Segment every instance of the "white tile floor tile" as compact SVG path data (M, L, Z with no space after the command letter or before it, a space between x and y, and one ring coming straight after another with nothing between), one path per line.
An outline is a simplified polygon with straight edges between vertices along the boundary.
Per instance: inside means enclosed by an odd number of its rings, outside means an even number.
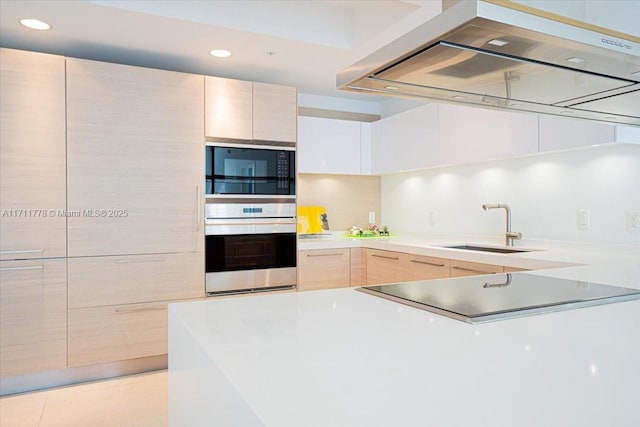
M168 426L167 408L168 404L167 371L157 371L150 373L142 374L95 382L28 393L0 398L0 426L5 427L163 427Z

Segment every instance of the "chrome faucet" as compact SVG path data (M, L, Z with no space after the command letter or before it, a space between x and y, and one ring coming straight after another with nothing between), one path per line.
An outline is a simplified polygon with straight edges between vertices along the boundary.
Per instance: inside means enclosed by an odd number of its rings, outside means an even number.
M511 212L510 207L506 204L483 204L482 207L485 211L492 209L503 208L506 212L506 225L505 242L506 246L513 246L513 239L522 239L522 234L518 232L511 232Z

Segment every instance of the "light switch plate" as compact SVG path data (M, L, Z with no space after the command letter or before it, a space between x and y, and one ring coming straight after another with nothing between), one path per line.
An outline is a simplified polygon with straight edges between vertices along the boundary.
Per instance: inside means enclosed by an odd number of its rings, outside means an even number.
M587 209L578 209L577 214L577 228L580 230L588 230L590 227L590 211Z
M632 232L640 232L640 212L627 212L627 231Z

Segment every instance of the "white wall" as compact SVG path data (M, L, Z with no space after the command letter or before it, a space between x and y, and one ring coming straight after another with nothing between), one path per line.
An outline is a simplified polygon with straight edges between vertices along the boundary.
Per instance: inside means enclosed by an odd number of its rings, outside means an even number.
M640 252L640 233L626 232L626 212L631 211L640 212L640 145L613 144L609 146L597 147L557 153L550 153L521 158L382 176L382 223L388 225L394 233L427 235L450 234L502 240L505 219L504 210L482 211L482 203L508 203L512 209L512 230L523 233L523 240L517 246L531 245L540 240L605 244L626 244L637 245ZM577 230L577 209L590 209L591 226L589 230Z

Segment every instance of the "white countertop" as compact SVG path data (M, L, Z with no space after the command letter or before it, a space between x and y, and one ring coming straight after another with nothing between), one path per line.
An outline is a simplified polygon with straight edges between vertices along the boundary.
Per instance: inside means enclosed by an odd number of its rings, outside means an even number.
M224 299L170 305L170 423L177 426L186 421L193 425L303 427L320 426L492 426L639 426L640 418L640 300L472 325L348 289L330 290ZM610 253L557 250L546 251L545 259L583 265L535 273L640 288L640 253ZM367 241L369 247L399 247L404 244Z

